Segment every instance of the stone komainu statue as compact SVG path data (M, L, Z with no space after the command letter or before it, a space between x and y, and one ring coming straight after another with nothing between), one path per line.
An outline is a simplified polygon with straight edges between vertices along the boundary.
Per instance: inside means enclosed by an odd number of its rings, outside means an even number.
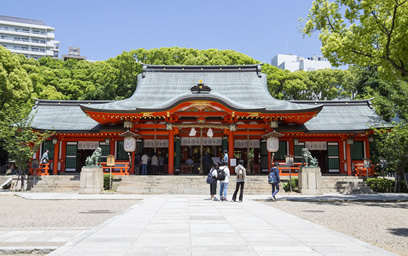
M102 150L99 146L98 148L96 148L92 155L93 156L88 156L85 162L85 166L90 167L102 167L100 163L101 161Z
M313 158L310 152L307 148L303 148L302 151L302 167L304 162L305 163L305 167L318 167L318 161L314 156ZM310 163L309 165L309 161L310 159Z

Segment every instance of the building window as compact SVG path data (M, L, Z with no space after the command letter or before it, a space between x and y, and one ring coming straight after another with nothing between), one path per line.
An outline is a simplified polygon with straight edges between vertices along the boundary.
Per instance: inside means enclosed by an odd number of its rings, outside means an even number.
M50 160L54 159L54 145L51 140L47 140L49 141L44 141L42 145L42 153L43 153L47 150L49 150L48 157Z
M275 154L274 159L277 160L285 160L285 156L288 154L287 149L287 141L279 141L279 149Z
M127 153L124 149L124 141L117 141L117 146L116 159L119 160L129 160L129 157Z
M351 156L352 160L363 160L364 158L364 143L361 141L354 141L354 143L350 145L351 152Z
M327 146L328 154L328 166L329 172L339 172L340 170L339 150L339 146L337 142L328 142Z
M296 145L294 145L294 150L295 162L297 163L301 163L303 159L302 154L302 150L305 146L305 143L304 142L300 142Z

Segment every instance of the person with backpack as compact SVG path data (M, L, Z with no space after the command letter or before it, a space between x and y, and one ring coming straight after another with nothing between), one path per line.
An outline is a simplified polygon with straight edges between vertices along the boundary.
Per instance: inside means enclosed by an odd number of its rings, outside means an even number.
M246 170L243 166L244 164L244 160L240 159L237 167L235 167L236 179L236 188L232 198L233 203L234 202L236 202L236 198L238 191L239 190L240 190L239 201L241 204L243 200L243 194L244 186L246 175Z
M217 180L221 181L220 182L220 200L223 201L228 201L227 198L227 192L229 181L230 174L229 169L226 165L228 164L223 161L221 161L221 163L217 173Z
M215 163L212 167L208 174L206 182L210 185L210 190L211 200L215 201L219 201L218 200L215 195L216 195L217 185L217 171L219 166Z
M275 162L274 167L272 167L268 176L268 183L272 185L272 200L275 201L276 201L276 195L279 191L279 184L280 182L279 169L276 167L280 165L279 164L278 162Z

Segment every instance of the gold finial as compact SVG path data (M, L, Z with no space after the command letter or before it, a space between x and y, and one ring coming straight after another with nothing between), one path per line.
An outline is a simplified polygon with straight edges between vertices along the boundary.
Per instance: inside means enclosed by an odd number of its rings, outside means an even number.
M204 81L200 79L199 82L199 84L202 84L203 82Z

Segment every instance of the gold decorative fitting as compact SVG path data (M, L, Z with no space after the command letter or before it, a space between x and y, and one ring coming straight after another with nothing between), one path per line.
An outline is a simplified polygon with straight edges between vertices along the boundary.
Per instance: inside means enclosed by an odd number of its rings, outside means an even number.
M196 108L201 111L205 109L206 108L211 106L210 102L206 102L204 101L202 102L195 102L190 105L191 108Z
M153 116L153 112L145 112L144 114L143 112L143 117L152 117Z

